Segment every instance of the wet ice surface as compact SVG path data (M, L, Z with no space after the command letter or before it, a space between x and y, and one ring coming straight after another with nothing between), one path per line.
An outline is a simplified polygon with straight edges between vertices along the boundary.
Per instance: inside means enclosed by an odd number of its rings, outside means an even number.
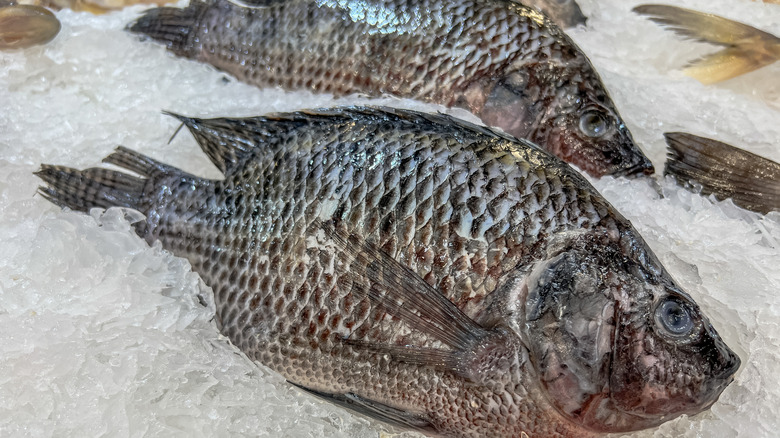
M212 321L213 308L199 305L200 298L210 304L210 290L191 272L188 263L140 240L130 230L127 214L114 210L86 215L60 211L34 194L39 181L31 174L41 162L83 167L97 164L119 143L200 175L215 177L217 173L186 132L166 144L178 125L159 111L165 109L197 116L246 116L334 104L328 96L255 89L232 80L206 66L174 58L157 45L140 43L121 29L141 9L104 16L59 12L63 31L50 45L0 56L0 319L0 436L208 436L379 437L383 427L293 390L279 376L248 361L217 332ZM780 213L762 216L694 195L660 178L661 197L648 182L606 178L594 184L635 225L681 285L697 300L730 346L744 361L735 381L708 413L667 423L656 430L629 435L637 437L771 437L780 429L780 257ZM710 49L693 43L682 43L672 34L628 12L638 1L580 1L590 27L570 32L597 66L630 128L658 169L662 169L665 151L662 131L681 130L721 139L780 162L780 100L780 63L720 86L705 86L680 74L679 66ZM740 19L780 35L780 6L737 0L693 0L674 3ZM412 102L385 99L380 102L415 108L442 109ZM358 102L354 97L338 103Z

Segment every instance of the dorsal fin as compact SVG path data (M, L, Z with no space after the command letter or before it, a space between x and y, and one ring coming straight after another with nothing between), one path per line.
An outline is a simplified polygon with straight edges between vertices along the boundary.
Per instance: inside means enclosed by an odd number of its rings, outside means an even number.
M231 170L248 155L257 144L256 140L263 140L246 135L246 132L242 132L240 119L202 119L184 116L170 112L164 111L164 113L174 117L183 123L212 162L224 175Z

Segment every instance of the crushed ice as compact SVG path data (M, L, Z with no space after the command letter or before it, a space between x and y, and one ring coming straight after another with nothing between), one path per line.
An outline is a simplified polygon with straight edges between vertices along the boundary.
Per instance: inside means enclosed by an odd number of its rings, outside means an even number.
M382 435L382 427L298 392L275 374L248 361L218 333L214 324L211 292L184 261L142 241L131 230L134 213L115 208L86 215L62 212L34 194L39 181L31 174L41 162L83 167L95 165L119 143L206 177L219 175L187 134L168 142L177 122L160 114L163 109L199 116L243 116L334 104L329 96L253 89L203 65L177 59L152 43L141 43L122 29L142 8L103 16L59 11L63 31L50 45L0 55L0 243L0 436L207 436L366 437ZM629 435L633 437L771 437L780 427L780 213L762 216L682 190L663 178L656 184L607 178L593 183L635 225L681 285L694 296L744 364L733 383L708 413L667 423L656 430ZM708 49L680 39L628 11L639 1L579 0L590 26L570 32L595 64L638 142L660 170L664 159L663 131L680 130L717 138L779 161L780 63L719 86L704 86L680 74L679 67ZM676 4L732 17L780 35L780 6L739 0L679 0ZM387 98L378 102L439 111L443 108ZM339 103L366 102L355 97Z

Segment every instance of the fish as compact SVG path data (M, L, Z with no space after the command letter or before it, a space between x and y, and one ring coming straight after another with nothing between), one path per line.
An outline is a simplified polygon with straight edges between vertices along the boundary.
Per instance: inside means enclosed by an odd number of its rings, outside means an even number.
M588 59L563 31L537 11L509 0L253 0L251 8L222 0L206 2L194 0L185 8L152 8L130 25L128 30L162 43L175 55L204 62L258 87L280 87L286 90L305 90L342 96L356 93L374 97L389 95L467 109L488 125L499 127L510 134L533 141L591 175L642 175L654 173L652 164L639 149Z
M668 147L668 159L665 165L664 174L672 177L686 187L699 186L702 195L714 195L718 200L732 199L735 204L745 209L765 214L774 211L780 211L780 164L771 160L719 141L683 132L671 132L664 134Z
M140 237L186 259L213 291L218 327L248 357L267 366L304 391L392 424L444 437L589 437L653 427L683 414L694 415L715 403L740 366L740 358L725 344L695 301L674 281L635 229L572 167L533 144L498 131L444 115L377 107L345 107L240 118L201 119L173 114L188 130L224 177L204 179L121 146L102 161L122 170L97 167L84 170L45 164L35 174L45 182L38 192L54 204L77 211L115 207L135 209L146 217L133 225Z
M780 38L751 26L715 15L669 5L648 4L635 7L633 11L639 14L648 16L651 20L668 28L679 35L697 41L725 47L723 49L693 61L684 68L684 73L707 85L725 81L767 66L780 59Z
M535 8L543 13L555 23L562 28L571 28L586 24L587 18L583 13L580 7L575 0L515 0L519 3Z
M43 45L53 40L60 31L61 25L59 21L52 12L42 7L33 5L10 5L0 7L0 50L8 50L23 49L38 45Z

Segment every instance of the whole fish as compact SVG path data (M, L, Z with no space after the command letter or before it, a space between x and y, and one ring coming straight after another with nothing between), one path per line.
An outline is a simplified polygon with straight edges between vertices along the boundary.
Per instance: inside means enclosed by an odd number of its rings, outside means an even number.
M204 120L178 116L224 176L222 180L203 179L121 147L104 160L141 176L98 167L82 171L44 164L37 173L48 185L39 192L57 205L82 211L117 206L138 209L147 219L134 225L139 235L187 259L215 293L216 316L223 333L251 358L273 368L298 387L382 420L446 437L580 437L652 427L683 414L693 415L713 405L740 365L740 359L726 346L692 298L675 283L631 225L574 169L532 144L446 116L387 109L347 108L271 115L256 118Z
M561 28L568 28L586 24L587 18L583 13L581 9L575 0L514 0L520 3L532 7L542 12Z
M762 213L768 213L772 211L780 211L780 164L771 160L716 140L680 132L664 133L668 147L668 158L663 174L672 176L679 182L685 185L697 184L701 186L701 193L705 195L714 194L716 198L723 200L729 198L737 205L743 208Z
M724 47L722 50L712 53L690 63L683 72L705 84L711 84L727 80L772 64L780 59L780 38L745 24L715 15L668 5L647 4L635 7L633 11L639 14L649 16L651 20L669 28L676 33L687 38Z
M506 0L253 0L267 6L248 8L223 0L205 2L194 0L185 9L162 7L145 12L129 29L164 43L176 55L205 62L259 87L279 86L288 90L308 90L340 96L358 92L369 96L394 95L468 109L485 123L538 144L594 176L653 173L653 166L638 148L588 59L558 27L534 9Z

